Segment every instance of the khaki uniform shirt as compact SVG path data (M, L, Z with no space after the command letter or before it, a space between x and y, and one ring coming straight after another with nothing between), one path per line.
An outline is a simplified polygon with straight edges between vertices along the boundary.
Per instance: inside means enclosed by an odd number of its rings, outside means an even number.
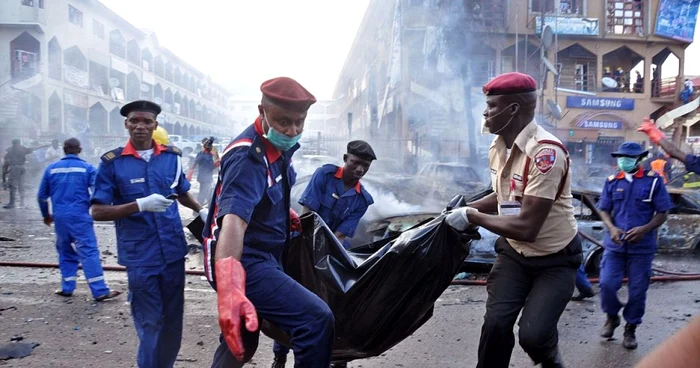
M502 137L496 137L489 150L489 164L493 189L500 203L509 199L510 194L511 178L515 181L515 198L521 200L523 195L539 197L555 201L534 243L507 239L510 245L519 253L527 257L543 256L555 253L565 248L578 232L572 204L571 183L571 174L569 173L559 198L555 200L561 182L568 167L566 154L558 145L537 143L542 140L560 141L554 136L532 121L517 135L509 156L507 154L507 148ZM525 174L527 157L530 157L530 167ZM523 185L526 180L526 186L523 194Z

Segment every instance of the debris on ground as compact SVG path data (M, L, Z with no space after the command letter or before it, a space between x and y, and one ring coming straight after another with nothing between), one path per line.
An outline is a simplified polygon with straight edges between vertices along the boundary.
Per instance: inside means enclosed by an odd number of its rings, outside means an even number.
M28 343L15 342L0 346L0 360L18 359L30 356L34 348L40 345L39 343Z

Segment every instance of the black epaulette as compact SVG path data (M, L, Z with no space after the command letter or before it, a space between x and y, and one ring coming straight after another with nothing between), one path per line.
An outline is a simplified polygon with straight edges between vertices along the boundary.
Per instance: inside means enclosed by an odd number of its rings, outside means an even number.
M101 156L101 160L106 164L111 162L121 155L122 151L123 151L123 147L120 147L113 150L109 151Z
M167 147L166 145L166 150L162 151L165 152L172 153L180 156L182 155L182 151L177 147L172 145L168 145Z

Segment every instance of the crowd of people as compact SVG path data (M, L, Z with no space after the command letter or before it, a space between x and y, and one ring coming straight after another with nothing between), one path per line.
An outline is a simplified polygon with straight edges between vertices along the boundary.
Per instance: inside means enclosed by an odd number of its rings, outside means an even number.
M183 327L186 242L177 203L191 209L203 223L204 273L217 294L220 343L213 357L212 367L241 367L255 355L263 319L286 334L290 340L275 342L273 368L284 367L291 348L296 367L344 367L348 362L332 360L336 318L323 300L286 274L281 261L284 249L300 231L299 215L291 209L290 191L297 181L292 159L299 146L308 109L317 99L292 78L280 77L263 82L257 119L219 153L212 148L213 138L205 138L190 173L184 172L181 151L167 142L167 133L158 126L159 105L149 101L134 101L120 108L130 137L124 146L105 152L97 169L80 158L81 144L75 137L63 142L63 158L56 141L44 155L54 161L44 171L37 197L45 225L54 226L62 283L56 295L71 297L76 287L78 264L82 264L93 298L98 302L121 296L105 283L92 221L115 221L119 265L127 267L129 301L139 344L136 360L139 367L173 367L180 348ZM579 300L594 295L582 271L582 244L572 206L570 156L562 142L535 122L536 80L522 73L505 73L484 86L487 104L484 129L496 136L488 155L493 194L445 213L445 223L460 233L482 227L500 236L496 244L498 256L486 282L488 295L478 350L477 367L508 367L515 343L514 324L520 315L518 342L534 363L546 367L563 367L566 353L559 350L558 322L577 285L580 291ZM648 153L637 142L624 142L612 155L621 171L606 179L598 206L607 231L601 268L600 299L605 318L600 337L611 338L624 317L623 347L637 349L636 327L642 323L652 262L656 249L656 229L664 223L671 205L662 175L641 165ZM350 141L341 166L319 166L299 200L304 212L317 212L341 243L353 236L360 219L375 201L360 181L377 158L371 146L363 141ZM5 154L3 172L8 171L11 194L7 209L23 203L24 158L35 151L15 141ZM641 366L651 366L670 354L679 362L697 359L699 325L696 321L678 336L695 336L694 340L661 346ZM700 157L684 154L649 120L639 128L672 157L684 161L688 171L700 171ZM616 297L626 271L629 279L629 299L625 305ZM190 181L196 168L200 190L197 198L190 194Z

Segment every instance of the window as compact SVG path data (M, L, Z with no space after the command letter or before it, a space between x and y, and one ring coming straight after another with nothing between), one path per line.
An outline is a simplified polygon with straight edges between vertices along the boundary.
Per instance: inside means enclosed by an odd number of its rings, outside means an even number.
M560 0L560 14L568 14L585 15L584 0Z
M607 32L613 34L644 36L644 11L641 0L607 0Z
M105 36L104 31L105 33L104 25L98 21L93 19L92 30L93 35L99 38L104 40Z
M38 2L38 6L40 9L44 9L44 0L39 0Z
M69 21L74 24L80 27L83 27L83 12L74 7L70 5L69 6Z
M34 0L22 0L22 4L23 6L34 7Z
M531 6L531 12L538 13L554 12L555 8L555 0L530 0Z
M114 30L110 32L110 53L125 59L126 57L126 42L119 30Z

